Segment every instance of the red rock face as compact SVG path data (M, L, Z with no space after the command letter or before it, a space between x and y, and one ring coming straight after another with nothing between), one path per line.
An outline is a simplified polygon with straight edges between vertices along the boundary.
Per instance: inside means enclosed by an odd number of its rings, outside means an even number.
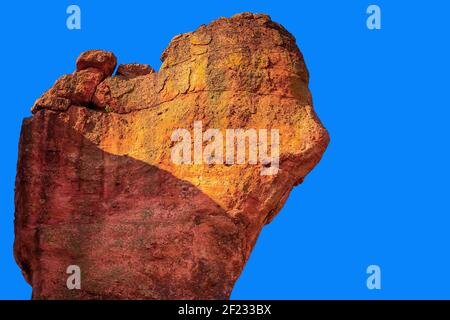
M33 117L24 120L20 139L15 198L15 255L26 279L33 286L33 299L227 299L249 256L262 227L279 212L291 191L320 160L328 144L328 135L314 112L308 86L308 72L293 38L283 27L271 21L268 16L247 13L217 20L192 32L175 37L162 55L163 65L157 73L147 65L132 64L121 65L113 77L117 59L112 53L96 50L83 53L78 60L76 71L59 79L32 107ZM266 163L177 165L171 160L172 134L178 127L193 131L194 121L202 121L204 128L216 128L222 132L230 128L278 129L280 133L280 163L277 175L260 175ZM68 265L78 265L81 270L81 289L69 290L66 285Z
M76 65L77 72L86 69L93 68L98 70L102 72L105 77L112 75L117 63L117 60L113 53L101 50L91 50L85 52L81 54L77 60Z

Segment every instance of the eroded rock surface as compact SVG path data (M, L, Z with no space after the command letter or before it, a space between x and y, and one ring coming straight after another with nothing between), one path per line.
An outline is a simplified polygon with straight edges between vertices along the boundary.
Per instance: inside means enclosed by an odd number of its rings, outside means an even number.
M153 73L155 72L153 68L149 65L145 64L141 64L134 63L130 64L120 64L115 75L122 76L128 79Z
M15 256L27 280L32 286L34 299L222 299L228 297L248 258L262 227L280 211L290 192L320 160L330 138L314 112L308 86L309 76L302 56L291 34L265 15L245 13L228 18L221 18L192 32L176 36L162 55L162 66L158 72L144 65L124 65L112 77L117 61L112 53L96 49L85 53L78 58L76 71L59 79L32 107L33 117L24 120L20 140L15 199ZM204 128L217 128L223 131L229 128L280 129L280 167L277 175L261 175L261 164L207 164L177 165L171 161L171 135L178 127L193 130L194 121L202 121ZM81 290L68 290L66 269L70 265L78 265L82 271Z

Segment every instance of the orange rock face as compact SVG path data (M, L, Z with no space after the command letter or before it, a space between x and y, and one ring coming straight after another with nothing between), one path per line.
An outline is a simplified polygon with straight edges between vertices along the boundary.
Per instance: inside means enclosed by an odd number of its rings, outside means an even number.
M128 79L153 73L155 72L153 68L151 66L144 64L139 64L134 63L134 64L120 64L115 75L122 76Z
M227 19L221 18L192 32L176 36L161 56L163 63L158 73L142 65L124 65L115 77L111 75L117 63L113 53L97 50L83 53L77 61L77 71L62 78L32 106L33 117L24 120L20 140L15 199L15 256L28 282L33 286L33 299L224 299L228 297L248 258L262 228L280 211L290 192L320 160L330 138L314 112L308 86L309 76L301 54L291 34L267 16L245 13ZM194 133L194 124L201 121L203 132L212 127L225 135L227 129L279 130L279 169L276 174L261 175L265 162L235 164L195 162L176 165L172 157L174 131L181 128ZM81 289L68 290L66 283L68 265L78 265L81 271ZM205 152L208 141L203 141L199 148Z

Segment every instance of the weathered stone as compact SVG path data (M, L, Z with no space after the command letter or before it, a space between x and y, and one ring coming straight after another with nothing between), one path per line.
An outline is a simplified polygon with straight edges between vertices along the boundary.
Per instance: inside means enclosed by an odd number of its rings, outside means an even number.
M128 79L134 78L140 76L146 75L151 73L155 73L154 69L149 65L145 64L140 64L134 63L132 64L120 64L116 72L116 75L122 76Z
M33 113L37 112L40 109L48 109L56 111L65 111L71 105L81 105L88 106L90 103L96 89L104 77L102 72L94 68L88 68L74 73L70 75L65 75L56 81L53 87L49 90L40 98L36 102L31 109Z
M220 299L228 297L248 258L262 228L280 211L293 187L301 182L320 160L330 138L314 112L308 85L308 72L294 38L280 25L271 21L268 16L245 13L228 19L221 18L193 32L175 37L162 55L163 64L159 72L140 77L113 76L101 81L88 103L92 84L98 81L92 74L64 77L40 99L32 118L24 120L20 139L15 201L15 256L27 280L33 287L33 299ZM278 174L260 175L266 163L177 165L171 160L172 133L180 127L192 132L195 121L202 121L203 129L216 128L223 132L227 129L278 129L280 134L280 161ZM78 265L82 271L81 290L68 290L66 286L68 265ZM100 65L80 61L96 61L89 52L79 59L79 70L91 67L102 69ZM66 100L45 102L55 97L70 100L70 108Z
M111 76L116 66L117 62L115 55L111 52L100 50L91 50L85 52L79 56L76 63L77 71L80 71L89 68L94 68L98 69L102 71L104 75L104 77Z
M46 93L41 97L37 99L33 106L31 110L34 113L41 109L49 109L55 111L65 111L69 108L71 104L70 100L65 98L59 97Z

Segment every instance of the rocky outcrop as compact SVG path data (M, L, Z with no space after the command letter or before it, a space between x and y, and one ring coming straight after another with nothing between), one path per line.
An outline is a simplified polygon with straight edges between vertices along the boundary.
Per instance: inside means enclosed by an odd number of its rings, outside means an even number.
M128 79L140 76L146 75L151 73L155 73L154 69L149 65L133 63L134 64L123 64L119 65L119 66L116 73L117 76L122 76Z
M221 18L192 32L176 36L161 56L163 63L158 72L143 64L121 65L113 77L117 59L112 53L98 50L85 52L78 58L76 71L59 79L32 107L33 117L24 120L20 139L15 198L15 256L28 282L33 286L33 299L223 299L228 297L248 258L262 228L279 212L293 187L301 183L310 170L320 161L329 141L328 135L314 111L308 86L309 76L302 56L291 33L265 15L245 13L228 18ZM171 157L174 131L182 127L191 132L200 120L204 130L214 127L223 133L230 128L279 130L280 149L279 170L273 175L261 175L261 169L271 164L265 162L234 164L194 162L190 164L175 164ZM78 265L81 270L81 289L69 290L66 285L68 265Z

